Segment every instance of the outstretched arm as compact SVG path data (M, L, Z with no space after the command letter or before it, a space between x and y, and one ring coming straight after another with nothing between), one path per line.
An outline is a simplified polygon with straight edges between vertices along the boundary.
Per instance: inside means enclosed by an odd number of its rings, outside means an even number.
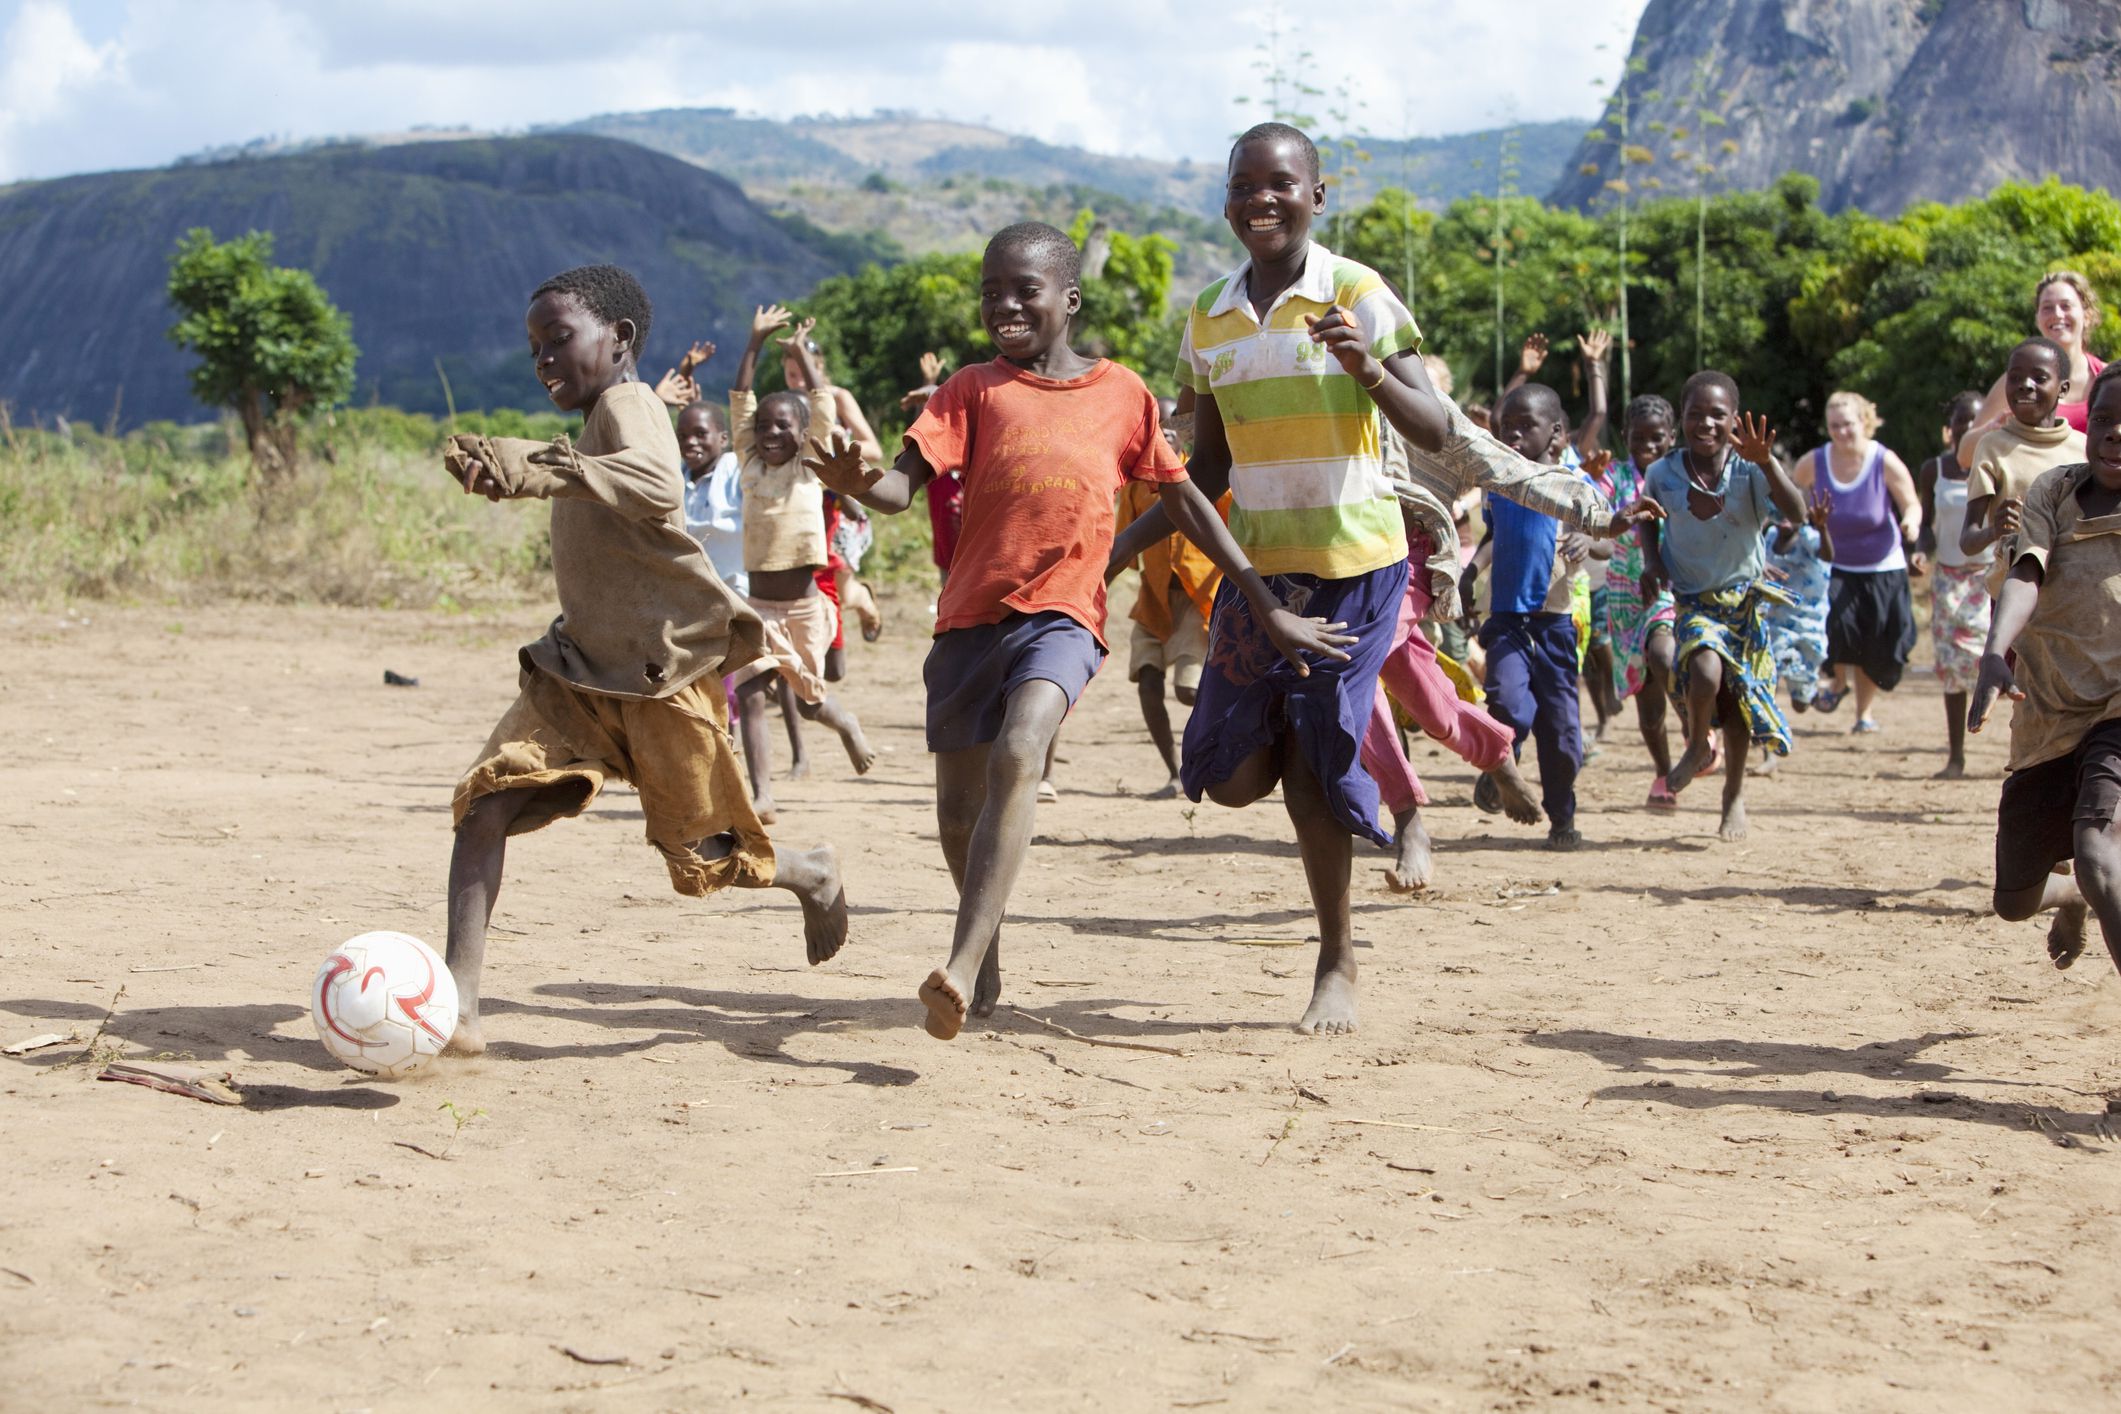
M787 326L793 318L791 312L777 304L756 308L745 350L740 360L732 385L732 390L748 393L753 389L758 356L769 336L776 330Z
M575 499L596 502L632 519L657 519L681 510L683 502L682 471L644 448L654 444L646 439L630 440L617 453L601 456L584 455L564 435L551 443L458 434L445 445L444 466L467 493L484 495L489 499Z
M1609 333L1601 329L1579 335L1579 354L1585 370L1588 404L1575 444L1580 457L1587 459L1602 446L1608 422L1608 401L1607 364L1612 341Z
M1968 710L1967 731L1978 734L1998 694L2015 701L2023 700L2025 692L2016 685L2009 653L2031 618L2044 577L2041 561L2035 556L2020 556L1995 600L1991 627Z
M1733 447L1737 454L1761 467L1765 473L1771 501L1782 518L1801 523L1808 516L1805 496L1772 453L1776 432L1765 418L1744 411L1734 432Z
M1246 599L1278 651L1304 677L1311 671L1303 655L1309 652L1336 661L1348 661L1345 646L1359 641L1343 631L1348 625L1295 615L1280 602L1231 537L1224 522L1191 479L1160 484L1160 507L1186 538L1199 547Z
M1227 491L1232 458L1217 401L1213 394L1197 394L1192 408L1194 447L1186 465L1189 480L1211 505ZM1178 530L1161 498L1115 536L1105 578L1109 584L1149 547Z
M1913 572L1919 576L1927 566L1919 546L1924 523L1924 511L1911 473L1896 453L1887 448L1884 453L1883 470L1887 489L1899 513L1899 525L1903 544L1917 547L1911 558Z
M917 445L908 441L892 468L888 470L866 462L859 446L836 434L831 445L813 437L803 463L828 490L853 499L870 509L886 514L897 514L909 508L913 496L936 475Z

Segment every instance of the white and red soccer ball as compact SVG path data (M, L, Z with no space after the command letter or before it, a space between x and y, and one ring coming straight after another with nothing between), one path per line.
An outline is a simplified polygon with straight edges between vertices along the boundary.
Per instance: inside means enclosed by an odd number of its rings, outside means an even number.
M321 1041L333 1056L356 1070L395 1079L421 1066L446 1046L458 1019L458 996L454 980L443 962L427 944L405 933L380 931L361 934L336 947L320 968L312 986L312 1015Z

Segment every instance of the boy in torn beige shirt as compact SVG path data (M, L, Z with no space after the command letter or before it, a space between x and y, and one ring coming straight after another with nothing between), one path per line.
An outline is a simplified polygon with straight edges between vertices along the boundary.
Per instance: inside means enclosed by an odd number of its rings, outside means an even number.
M764 636L758 617L721 581L683 524L683 466L667 411L634 370L652 310L636 279L616 266L592 266L562 273L535 290L526 320L535 370L556 407L585 417L580 435L542 442L469 435L451 437L444 464L468 494L551 501L551 547L561 612L543 637L519 651L521 691L454 792L447 961L459 991L459 1019L451 1050L475 1055L485 1049L477 1002L486 936L502 873L507 838L581 812L613 776L635 785L650 843L663 855L675 889L699 897L728 886L789 889L803 904L808 959L814 964L833 956L845 939L847 909L832 848L775 852L745 791L728 735L722 675L761 656Z

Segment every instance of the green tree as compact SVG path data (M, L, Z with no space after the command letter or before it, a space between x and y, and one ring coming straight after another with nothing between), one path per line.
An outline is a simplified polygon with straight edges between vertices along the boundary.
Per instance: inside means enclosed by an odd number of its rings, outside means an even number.
M241 420L252 459L268 485L294 471L299 422L345 399L352 390L357 353L348 317L337 309L307 271L272 266L272 235L258 231L218 244L209 229L195 228L180 240L171 260L168 296L181 316L168 332L173 341L202 360L190 375L193 392L205 404L233 409Z

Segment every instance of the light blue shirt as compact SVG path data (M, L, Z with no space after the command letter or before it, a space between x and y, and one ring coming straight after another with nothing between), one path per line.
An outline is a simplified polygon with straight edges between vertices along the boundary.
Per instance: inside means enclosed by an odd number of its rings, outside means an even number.
M748 594L748 577L744 568L742 506L738 463L733 453L725 452L708 472L694 480L688 470L684 496L684 516L687 531L701 544L718 576L739 594Z
M1765 470L1733 453L1726 457L1721 485L1710 491L1722 498L1716 513L1702 520L1689 507L1688 478L1680 448L1654 463L1645 475L1643 493L1664 508L1667 516L1659 525L1659 552L1675 593L1696 595L1760 580L1765 564L1763 531L1775 518Z

